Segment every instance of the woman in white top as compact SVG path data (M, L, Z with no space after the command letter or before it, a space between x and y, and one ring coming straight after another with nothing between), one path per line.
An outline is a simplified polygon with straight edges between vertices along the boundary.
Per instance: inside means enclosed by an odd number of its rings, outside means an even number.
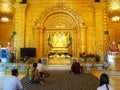
M42 63L41 59L39 59L38 62L37 68L39 72L43 72L44 70L44 65Z
M103 73L100 77L100 86L96 89L99 90L114 90L109 84L109 78L107 74Z
M40 77L43 78L50 76L49 75L49 73L45 73L44 70L44 65L42 63L41 59L39 59L38 62L37 68L40 74Z

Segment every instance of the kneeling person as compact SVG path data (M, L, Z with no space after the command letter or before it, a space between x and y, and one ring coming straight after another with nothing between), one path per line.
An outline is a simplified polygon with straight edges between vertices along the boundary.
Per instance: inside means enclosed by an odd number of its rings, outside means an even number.
M43 66L41 59L38 60L37 68L40 74L41 79L42 78L49 77L49 73L45 73L44 70L45 72L44 68L44 64Z
M37 68L37 63L34 63L33 66L32 71L31 69L29 74L31 82L32 83L36 83L45 84L43 78L40 78L40 74Z

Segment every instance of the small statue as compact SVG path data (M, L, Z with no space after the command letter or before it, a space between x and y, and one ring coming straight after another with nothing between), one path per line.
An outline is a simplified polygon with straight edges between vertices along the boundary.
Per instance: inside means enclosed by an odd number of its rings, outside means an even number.
M7 61L8 63L11 62L13 53L14 53L14 51L13 47L12 47L10 42L9 41L6 49L7 55Z
M109 48L110 52L118 52L119 51L118 47L115 42L112 42L112 43Z

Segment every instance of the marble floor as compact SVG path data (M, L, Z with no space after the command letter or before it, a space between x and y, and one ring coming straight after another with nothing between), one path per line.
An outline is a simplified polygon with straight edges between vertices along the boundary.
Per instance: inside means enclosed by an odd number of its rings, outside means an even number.
M107 72L109 76L110 84L114 89L115 90L120 90L120 84L119 86L120 82L120 75L114 75L109 72ZM106 73L106 71L102 70L104 71L92 71L91 73L97 77L98 79L102 73Z
M120 84L119 86L120 82L120 75L111 75L108 73L110 80L110 84L114 89L115 90L120 90ZM4 83L6 78L7 78L11 75L4 75L4 72L0 72L0 90L3 90ZM85 73L91 73L97 77L98 79L102 73L106 73L106 71L104 70L97 71L93 70L95 71L85 71ZM62 68L64 67L60 68L57 68L59 67L55 68L54 66L54 69L60 70L61 69L66 69L66 68L66 67ZM25 76L23 75L19 75L19 77L17 78L21 79ZM51 69L52 71L53 67L50 67L52 68L48 68ZM67 69L69 69L69 68L68 66Z

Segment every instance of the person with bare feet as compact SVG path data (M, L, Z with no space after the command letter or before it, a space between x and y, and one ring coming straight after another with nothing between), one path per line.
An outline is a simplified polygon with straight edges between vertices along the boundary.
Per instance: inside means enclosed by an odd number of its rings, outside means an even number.
M34 63L33 65L33 69L32 67L30 71L29 69L29 76L31 83L36 83L34 84L39 83L43 85L45 84L45 80L42 78L40 78L40 74L37 68L37 63Z
M49 73L46 73L44 67L43 63L42 65L42 60L40 58L38 61L37 68L40 74L41 79L42 78L49 77Z

